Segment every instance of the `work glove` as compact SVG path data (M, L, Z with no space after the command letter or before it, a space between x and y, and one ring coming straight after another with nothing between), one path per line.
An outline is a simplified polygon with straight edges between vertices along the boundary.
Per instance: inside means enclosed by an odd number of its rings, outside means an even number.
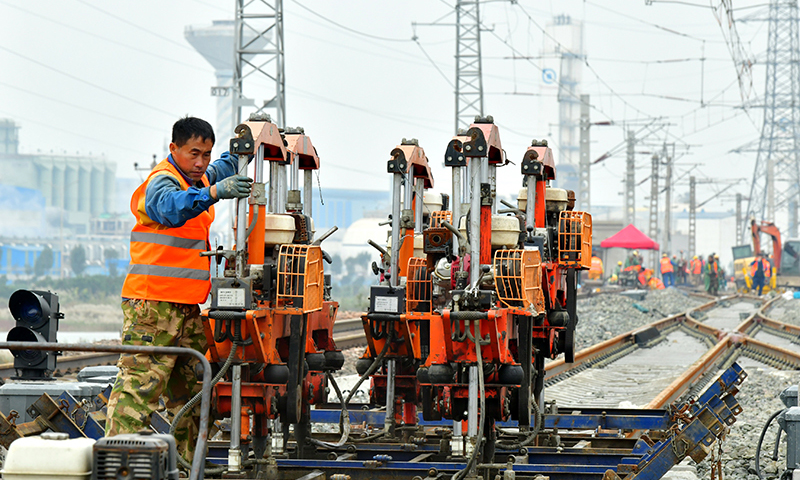
M242 175L234 175L216 183L217 193L218 199L242 198L249 197L251 190L251 184L254 180Z

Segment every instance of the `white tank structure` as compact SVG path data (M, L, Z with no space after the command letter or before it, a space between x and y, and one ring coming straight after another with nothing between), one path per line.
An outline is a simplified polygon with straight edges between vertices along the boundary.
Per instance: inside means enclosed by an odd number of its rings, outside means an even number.
M234 52L234 20L214 20L210 26L186 26L184 34L186 39L212 66L215 70L216 80L216 85L211 87L211 94L217 97L217 117L215 123L215 133L217 137L217 144L226 143L228 138L233 136L233 105L231 93L233 82Z

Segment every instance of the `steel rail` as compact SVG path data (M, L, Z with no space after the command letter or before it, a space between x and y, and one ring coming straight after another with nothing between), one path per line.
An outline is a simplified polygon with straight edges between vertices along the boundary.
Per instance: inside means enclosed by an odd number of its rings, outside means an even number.
M770 319L764 320L762 311L772 305L773 301L767 302L760 298L748 295L732 295L713 300L685 312L672 315L622 334L576 353L574 363L568 364L561 358L549 363L545 368L545 381L558 381L558 377L567 377L571 371L579 371L601 359L631 353L633 347L645 342L637 342L637 336L653 339L671 331L677 327L705 337L714 342L714 346L691 365L663 390L654 396L645 408L650 409L660 409L677 400L684 395L707 375L717 370L721 364L730 358L729 353L734 349L740 349L738 353L760 358L766 361L785 366L800 365L800 354L747 337L744 333L747 326L759 321L773 328L800 334L800 327L793 327ZM704 313L725 303L723 302L744 301L762 301L762 306L754 312L732 333L704 324L696 318L698 313ZM646 333L655 329L659 334L654 337Z

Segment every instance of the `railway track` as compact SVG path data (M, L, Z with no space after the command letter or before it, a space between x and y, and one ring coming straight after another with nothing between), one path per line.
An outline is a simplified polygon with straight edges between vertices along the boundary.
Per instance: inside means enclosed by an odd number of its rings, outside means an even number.
M565 364L562 358L546 365L545 385L546 401L555 400L557 404L602 408L639 408L658 409L697 393L722 369L737 361L744 366L756 365L791 370L800 369L800 328L768 317L765 311L778 300L768 301L755 297L735 295L711 301L691 310L659 320L578 352L573 364Z

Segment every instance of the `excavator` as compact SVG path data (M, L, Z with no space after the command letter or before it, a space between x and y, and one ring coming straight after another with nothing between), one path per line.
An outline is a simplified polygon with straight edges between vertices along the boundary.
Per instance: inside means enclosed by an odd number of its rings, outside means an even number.
M773 223L766 221L758 221L751 217L751 227L752 249L747 245L733 247L734 263L734 276L738 291L746 292L750 291L753 283L750 273L750 264L754 261L756 253L761 252L761 233L767 234L772 240L772 256L771 260L773 271L768 283L765 287L764 292L781 288L787 288L796 289L800 288L800 239L790 239L783 244L779 228Z

